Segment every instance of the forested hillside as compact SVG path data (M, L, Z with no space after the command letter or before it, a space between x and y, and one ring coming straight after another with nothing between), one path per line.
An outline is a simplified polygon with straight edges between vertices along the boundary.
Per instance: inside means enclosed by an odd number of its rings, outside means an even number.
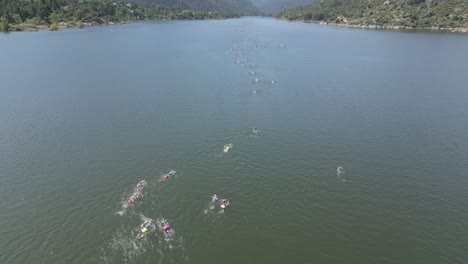
M283 11L300 6L303 6L311 4L320 1L318 0L251 0L252 3L261 11L270 14L276 14Z
M307 6L295 8L284 12L278 15L279 18L290 20L317 21L340 24L362 26L390 28L468 28L468 0L322 0L321 2Z
M76 26L80 27L90 24L106 24L126 21L148 19L220 19L230 17L237 17L240 15L232 12L211 12L187 9L180 7L167 7L155 6L151 8L143 8L134 3L127 3L117 2L110 0L29 0L25 1L11 0L0 0L0 31L11 31L34 30L49 28L55 30L62 26Z
M257 14L257 8L248 0L120 0L118 1L126 2L131 1L145 7L150 7L159 6L167 8L188 9L206 11L229 12L233 13L246 14Z

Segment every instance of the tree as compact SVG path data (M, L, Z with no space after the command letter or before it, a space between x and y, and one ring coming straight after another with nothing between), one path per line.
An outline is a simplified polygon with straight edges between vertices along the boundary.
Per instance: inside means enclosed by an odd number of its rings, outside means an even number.
M50 22L54 23L58 23L58 22L62 21L62 16L59 12L55 11L54 11L50 14L49 18Z
M23 22L21 16L18 14L14 14L12 17L14 21L15 24L19 24Z
M189 10L182 10L181 14L180 15L181 18L184 19L191 19L193 17L193 13Z
M55 22L53 22L50 27L51 29L51 31L55 31L59 29L59 27L57 23Z
M10 28L9 25L8 20L6 18L0 17L0 31L3 31L8 32Z

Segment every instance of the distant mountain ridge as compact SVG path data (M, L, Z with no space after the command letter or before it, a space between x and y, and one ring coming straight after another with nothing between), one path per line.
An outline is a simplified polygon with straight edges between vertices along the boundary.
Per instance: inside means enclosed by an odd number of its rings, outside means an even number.
M248 0L118 0L124 2L132 2L144 7L152 7L159 6L165 8L170 8L187 9L204 11L221 12L226 12L244 14L258 14L259 12L256 6L255 6Z
M468 0L323 0L318 3L285 11L277 16L278 18L290 20L315 21L353 26L384 28L434 28L452 29L456 28L463 32L467 32L468 26Z

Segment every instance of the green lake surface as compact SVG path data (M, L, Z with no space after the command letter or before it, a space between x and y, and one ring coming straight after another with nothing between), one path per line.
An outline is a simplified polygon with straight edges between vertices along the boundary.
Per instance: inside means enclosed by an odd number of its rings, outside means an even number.
M283 263L360 264L402 263L415 264L468 263L468 35L376 31L280 21L268 18L247 18L219 21L166 21L28 33L0 34L0 263L193 263L198 264ZM146 217L158 222L164 217L171 223L172 233L163 235L159 227L142 239L135 239L137 229ZM123 206L140 180L148 181L142 196L131 206ZM211 211L208 205L213 194L231 201L223 214L218 207ZM171 169L178 171L170 181L159 181ZM231 151L224 153L223 146L228 143L235 144ZM345 173L337 176L338 166L344 167Z

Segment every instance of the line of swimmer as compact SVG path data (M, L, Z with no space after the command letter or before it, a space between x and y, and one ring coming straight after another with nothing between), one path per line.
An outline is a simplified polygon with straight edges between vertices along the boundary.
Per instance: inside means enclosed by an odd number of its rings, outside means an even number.
M252 82L253 84L257 84L262 81L257 77L259 73L255 71L257 64L248 64L249 60L246 55L246 53L241 50L240 45L234 43L233 48L228 51L235 51L237 55L236 61L235 62L243 67L247 67L250 69L248 74L255 77ZM346 173L343 167L340 166L336 168L337 173L337 177L344 182L347 180L340 176ZM226 153L235 146L231 143L225 145L223 151ZM256 136L260 132L257 128L253 128L251 136ZM259 92L259 90L255 88L251 88L251 94L255 94ZM285 48L285 44L281 43L276 46L280 48ZM274 79L265 83L272 85L275 84ZM255 44L257 45L252 46L255 51L259 49L259 45Z
M157 231L161 231L164 235L167 240L173 237L175 233L169 222L165 217L157 221L147 217L142 217L143 222L140 225L136 230L135 239L142 239L150 233L154 233ZM137 200L143 196L143 191L147 185L147 180L142 180L137 183L131 196L122 204L123 212L130 206L134 206L136 200ZM216 193L211 198L209 204L209 208L213 210L218 207L220 208L220 213L224 213L224 211L229 205L229 200L225 199L219 199ZM170 170L170 172L162 176L158 181L168 181L174 178L176 174L176 170Z
M250 61L245 52L241 50L240 45L239 45L235 43L230 51L235 51L237 55L237 57L235 61L236 63L243 67L247 67L250 69L249 70L248 74L255 77L252 81L253 85L258 84L263 83L271 85L275 84L275 80L266 81L262 81L259 77L259 73L255 71L257 67L257 64L253 63L248 64ZM259 92L260 90L254 86L250 91L253 95ZM256 45L253 46L253 50L259 50L260 46L256 44ZM278 47L283 48L285 47L284 44L279 44Z
M174 232L168 220L164 218L156 222L152 219L147 217L143 217L143 223L137 228L135 238L140 239L146 237L149 233L153 233L159 230L166 236L173 236ZM129 206L133 206L136 200L143 196L143 191L147 184L146 180L141 180L136 186L131 196L126 200L122 206L124 210ZM246 66L250 68L249 75L256 76L259 74L253 70L258 66L255 64L245 64L249 61L244 52L243 53L235 43L234 48L230 50L235 51L238 55L236 63L244 67ZM229 200L225 199L219 199L217 194L213 194L209 203L209 209L212 210L219 207L220 209L220 213L224 213L224 210L230 205ZM161 177L160 181L166 181L170 180L176 175L176 171L172 169L169 173L165 174ZM347 181L340 176L345 173L345 172L343 167L340 166L336 169L337 175L342 181ZM231 143L224 145L223 149L223 153L227 153L235 146ZM251 137L256 135L261 131L257 128L253 128L251 132ZM262 82L257 77L252 80L254 84ZM253 88L250 93L257 93L258 89ZM258 44L253 47L256 51L258 48ZM276 82L272 80L272 81L266 83L274 84ZM279 47L283 48L285 44L280 44Z

